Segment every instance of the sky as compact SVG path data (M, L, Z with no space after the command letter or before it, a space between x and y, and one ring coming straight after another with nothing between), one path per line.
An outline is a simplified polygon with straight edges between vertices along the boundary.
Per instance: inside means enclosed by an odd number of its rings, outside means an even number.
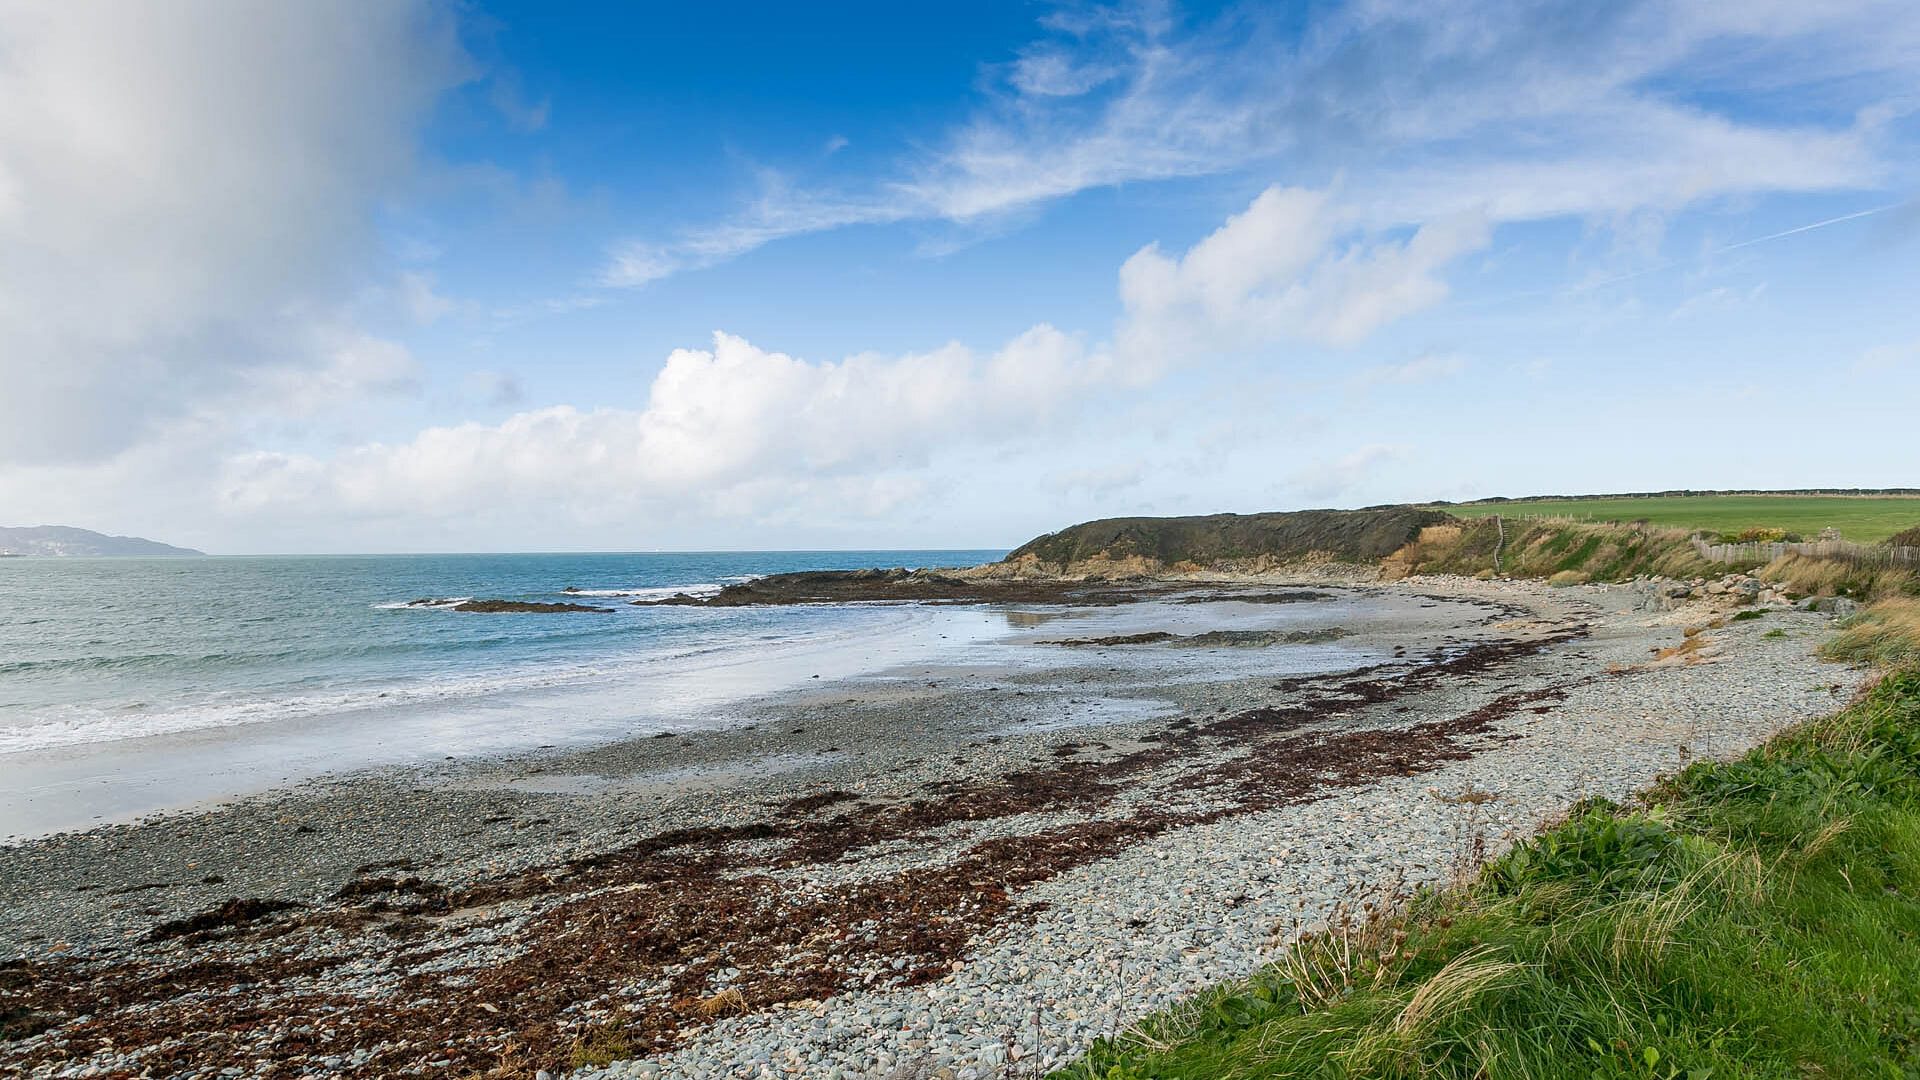
M1906 0L1495 3L1461 0L1246 4L867 3L698 5L334 0L0 1L0 525L68 524L230 553L1003 547L1086 518L1679 488L1879 487L1920 484L1910 430L1920 392L1920 7Z

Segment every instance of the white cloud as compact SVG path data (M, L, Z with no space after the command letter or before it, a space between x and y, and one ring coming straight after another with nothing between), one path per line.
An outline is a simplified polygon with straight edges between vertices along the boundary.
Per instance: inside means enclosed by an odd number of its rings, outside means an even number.
M1745 289L1738 289L1728 286L1718 286L1690 295L1679 303L1669 314L1669 321L1679 321L1711 313L1734 310L1751 304L1759 299L1767 290L1764 282Z
M252 369L242 373L252 393L248 396L257 406L290 415L308 415L373 396L415 393L419 388L419 368L410 351L401 344L341 327L315 328L310 345L300 351L300 362Z
M764 169L759 175L764 189L762 195L729 222L716 226L692 229L667 242L628 239L612 244L596 281L599 285L612 288L639 287L676 273L710 267L755 250L772 241L789 236L822 232L853 225L894 223L918 216L903 206L880 205L792 190L780 174Z
M421 325L430 325L454 310L458 305L455 301L435 291L435 280L432 274L421 272L404 272L399 277L399 291L402 304L413 321Z
M373 201L407 182L418 126L438 93L466 77L467 66L448 18L426 2L352 6L324 2L123 4L79 0L69 3L0 2L0 383L0 463L100 459L187 415L303 371L333 390L368 380L385 385L403 364L393 352L338 328L379 245L368 222Z
M797 493L858 490L865 506L888 504L919 488L901 471L919 466L938 448L965 437L1017 437L1117 377L1110 359L1051 327L1041 324L987 356L958 345L899 357L860 354L836 363L813 363L761 348L721 332L709 350L676 349L653 381L644 408L591 410L557 406L519 413L496 425L472 423L426 429L408 443L364 445L329 459L278 453L253 453L231 461L225 487L228 508L244 513L391 515L458 514L496 506L530 507L673 500L721 513L757 512L793 502Z
M490 408L512 407L524 403L526 396L524 387L518 376L510 372L477 371L467 374L463 382L469 396L478 400L481 405Z
M1120 73L1119 69L1108 64L1079 62L1069 54L1052 50L1041 50L1027 53L1013 64L1008 77L1011 84L1022 94L1037 97L1073 97L1085 94L1117 77Z
M1140 484L1145 476L1144 470L1138 463L1119 463L1111 465L1067 470L1055 473L1047 479L1047 487L1064 494L1081 494L1094 499L1103 499Z
M1852 372L1857 375L1873 375L1911 368L1920 368L1920 341L1899 344L1883 345L1866 349L1852 365Z
M1360 373L1357 380L1363 385L1408 385L1455 377L1463 373L1467 367L1465 358L1450 354L1426 354L1400 364L1389 364L1372 367Z
M1352 491L1371 479L1381 466L1403 458L1407 452L1407 447L1389 444L1368 444L1336 459L1318 461L1293 473L1289 481L1291 490L1303 497L1313 499L1335 499Z
M545 128L550 117L551 99L543 98L536 102L528 100L517 73L510 71L495 72L490 84L489 101L513 129L523 133L537 132Z
M1088 189L1126 183L1259 170L1315 182L1359 160L1370 166L1346 193L1349 204L1373 229L1423 223L1472 212L1499 223L1580 213L1628 223L1643 208L1667 209L1726 195L1859 189L1884 180L1881 127L1920 91L1911 53L1920 43L1920 10L1898 0L1767 6L1763 18L1740 13L1750 6L1680 0L1599 6L1577 0L1537 5L1523 19L1490 0L1382 0L1319 11L1298 37L1279 19L1239 8L1206 25L1183 25L1148 4L1043 20L1056 33L1025 48L971 118L875 184L801 190L776 182L727 224L616 247L603 278L610 284L640 285L681 269L706 266L786 236L863 224L921 220L975 223ZM1780 124L1721 112L1666 87L1692 83L1732 95L1749 88L1795 95L1842 120Z
M1434 304L1447 294L1440 273L1453 259L1486 246L1489 227L1472 215L1424 225L1402 239L1355 231L1329 192L1274 186L1181 256L1168 256L1155 244L1135 253L1121 268L1121 294L1126 313L1119 337L1122 354L1141 364L1175 361L1197 353L1288 338L1350 346L1380 326Z

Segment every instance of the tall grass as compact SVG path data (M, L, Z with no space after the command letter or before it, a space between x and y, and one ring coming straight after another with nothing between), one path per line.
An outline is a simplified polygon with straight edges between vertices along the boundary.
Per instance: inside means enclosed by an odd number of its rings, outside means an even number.
M1723 574L1742 567L1708 562L1695 553L1686 531L1628 525L1585 524L1563 519L1511 519L1504 522L1505 543L1500 542L1501 527L1489 518L1424 529L1414 542L1388 558L1385 565L1390 577L1414 573L1478 574L1493 571L1496 547L1500 553L1500 571L1511 576L1618 582L1644 573L1682 578Z
M1406 910L1365 927L1304 939L1281 964L1149 1020L1132 1034L1098 1044L1084 1060L1055 1075L1066 1080L1192 1080L1243 1077L1579 1077L1892 1077L1920 1075L1920 672L1891 676L1847 710L1788 733L1737 762L1696 764L1649 794L1645 810L1592 805L1493 863L1469 883L1420 896Z
M1920 580L1911 569L1900 567L1879 567L1857 564L1844 560L1789 554L1772 561L1759 571L1759 576L1796 594L1827 596L1837 595L1862 599L1920 593Z
M1822 654L1830 659L1882 667L1920 666L1920 598L1892 597L1875 602L1853 619L1831 640L1822 647Z

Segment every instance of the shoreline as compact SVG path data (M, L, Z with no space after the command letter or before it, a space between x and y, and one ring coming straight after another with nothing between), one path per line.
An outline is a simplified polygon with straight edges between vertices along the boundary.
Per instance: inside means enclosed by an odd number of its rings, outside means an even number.
M1354 672L1141 686L1176 709L1097 725L1049 726L1036 672L945 672L932 688L898 682L859 695L832 684L769 702L750 727L322 783L217 810L0 849L0 885L20 913L0 923L0 941L42 970L100 989L215 959L256 969L265 987L215 982L140 1008L148 1035L175 1026L143 1062L254 1058L316 1009L355 1030L290 1057L329 1075L393 1075L431 1067L397 1032L423 1024L448 1036L449 1061L554 1071L577 1053L665 1054L660 1063L621 1065L624 1075L879 1074L897 1068L994 1070L1024 1052L1055 1059L1188 985L1241 972L1281 915L1307 922L1396 862L1416 881L1445 875L1443 850L1466 811L1425 794L1423 786L1481 784L1522 750L1589 758L1587 780L1540 761L1526 789L1496 793L1496 848L1563 806L1575 786L1621 796L1645 783L1684 738L1695 755L1735 753L1785 723L1828 707L1844 672L1809 659L1824 616L1781 612L1793 635L1768 642L1755 622L1713 631L1722 655L1701 665L1645 666L1647 644L1678 641L1684 616L1631 611L1628 590L1553 589L1510 583L1420 581L1358 590L1409 605L1370 637L1383 662ZM210 1000L247 1001L272 1021L247 1049L194 1035L193 1008ZM107 1065L134 1050L113 1010L0 1050L0 1063L65 1038L68 1058L121 1026ZM302 905L149 941L155 928L235 898ZM1692 698L1710 718L1683 732L1624 713ZM411 988L433 1007L371 1015L350 1005L382 986ZM1040 984L1013 971L1072 966L1050 952L1055 941L1108 974ZM1208 884L1158 909L1114 898L1153 880ZM1340 831L1395 809L1419 825L1403 838L1384 828L1335 850ZM1028 1014L1026 993L1043 1013L1039 1043L1006 1020ZM1167 873L1211 853L1225 870ZM1727 694L1760 670L1776 685ZM1243 584L1182 582L1184 588L1232 591ZM1170 961L1156 946L1185 935ZM348 965L352 946L378 959ZM29 879L50 898L22 898Z

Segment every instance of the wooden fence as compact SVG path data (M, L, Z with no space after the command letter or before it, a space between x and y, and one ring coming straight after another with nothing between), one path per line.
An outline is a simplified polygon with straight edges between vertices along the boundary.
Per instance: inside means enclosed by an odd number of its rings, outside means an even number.
M1847 562L1857 565L1920 567L1920 547L1861 544L1843 540L1826 539L1809 542L1772 542L1712 543L1697 537L1692 540L1694 549L1704 559L1721 563L1742 562L1767 563L1788 553Z

